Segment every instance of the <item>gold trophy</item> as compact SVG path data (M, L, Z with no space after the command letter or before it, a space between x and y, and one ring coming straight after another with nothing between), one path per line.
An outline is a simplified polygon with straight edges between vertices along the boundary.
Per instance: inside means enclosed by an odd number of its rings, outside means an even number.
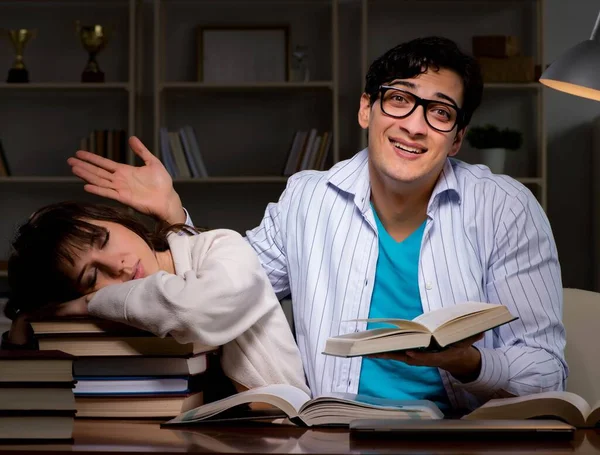
M99 66L96 60L96 56L100 51L104 49L107 44L109 38L106 27L99 25L82 26L80 21L76 21L76 30L81 40L83 47L88 51L89 55L88 61L81 76L81 82L104 82L104 72L100 70Z
M25 45L28 41L36 36L37 32L36 30L28 29L4 29L2 33L6 34L12 43L16 53L16 57L12 67L9 71L7 79L7 83L24 83L29 82L28 71L25 66L23 59L23 53Z

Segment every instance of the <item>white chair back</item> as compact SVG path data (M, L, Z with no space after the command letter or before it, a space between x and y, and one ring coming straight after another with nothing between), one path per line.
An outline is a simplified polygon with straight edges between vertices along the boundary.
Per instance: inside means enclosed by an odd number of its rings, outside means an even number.
M567 382L567 391L578 394L588 401L592 406L600 400L600 293L570 288L564 288L564 302L563 321L565 326L567 342L565 352L565 356L569 369L569 376Z

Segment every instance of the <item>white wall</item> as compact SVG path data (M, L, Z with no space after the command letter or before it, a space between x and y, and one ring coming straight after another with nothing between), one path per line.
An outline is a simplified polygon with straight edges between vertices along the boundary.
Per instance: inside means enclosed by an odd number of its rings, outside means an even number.
M564 286L591 289L592 285L591 172L590 121L600 113L600 103L551 90L546 88L546 120L548 143L548 214L556 240L562 267ZM599 0L546 0L544 28L544 56L546 63L552 62L563 52L579 42L589 38L600 7Z

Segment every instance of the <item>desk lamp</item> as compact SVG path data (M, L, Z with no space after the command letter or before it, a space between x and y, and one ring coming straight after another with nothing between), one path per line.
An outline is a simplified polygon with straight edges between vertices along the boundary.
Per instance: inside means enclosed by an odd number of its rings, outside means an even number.
M567 51L551 64L540 77L540 83L554 89L574 95L600 101L600 12L594 26L590 39L581 42Z

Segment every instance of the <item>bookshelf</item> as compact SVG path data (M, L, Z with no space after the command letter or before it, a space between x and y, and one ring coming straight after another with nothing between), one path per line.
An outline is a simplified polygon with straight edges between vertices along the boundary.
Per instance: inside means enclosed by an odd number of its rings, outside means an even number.
M0 209L3 214L3 221L0 225L0 260L7 259L9 243L17 226L42 205L67 199L100 200L85 193L80 180L72 176L66 161L79 148L80 138L86 137L94 130L120 129L131 135L139 131L137 111L138 107L139 89L137 69L140 58L138 51L138 38L141 27L140 0L87 1L83 0L0 1L0 14L3 29L25 27L37 30L37 35L25 45L24 61L29 73L30 83L6 83L6 76L15 56L11 43L5 35L0 41L0 138L11 173L0 178ZM105 83L81 83L81 74L88 57L75 28L76 19L84 25L99 23L111 29L108 44L97 56L97 60L105 75ZM130 152L126 158L128 162L134 162ZM6 271L0 271L0 278L6 278Z
M99 1L73 0L31 1L0 1L2 24L9 29L23 26L38 29L38 36L25 47L24 59L32 81L26 85L3 82L15 55L7 39L0 46L0 135L13 175L0 178L0 208L6 221L0 224L0 259L5 259L15 226L44 204L66 199L99 200L83 192L83 184L71 174L65 160L79 147L78 139L93 129L124 129L130 135L138 135L153 153L160 154L160 127L175 130L189 124L194 128L210 177L175 179L174 184L197 226L232 228L242 233L258 224L268 203L278 199L288 179L281 174L296 130L331 131L333 138L326 166L349 158L366 145L366 134L357 125L356 114L369 62L394 45L415 37L434 34L448 36L469 52L473 34L517 34L525 49L542 65L544 0L115 0ZM198 81L197 29L203 25L245 25L286 24L289 28L289 46L304 45L308 48L310 75L308 82L276 81L226 83ZM546 135L544 113L544 91L539 83L486 83L483 103L471 125L488 121L525 130L527 137L523 149L511 157L515 162L508 172L530 188L547 210ZM98 54L98 62L107 75L104 83L80 83L79 78L88 56L75 33L74 20L112 25L117 30L105 50ZM477 162L477 154L463 147L457 158ZM126 162L136 162L130 151Z
M153 76L154 123L152 128L154 153L160 156L160 129L176 130L187 124L194 128L209 177L197 178L176 178L174 184L188 187L195 182L221 185L274 183L280 184L271 197L277 198L287 180L282 173L295 132L302 129L316 128L321 132L332 131L333 139L329 154L328 166L339 161L338 58L338 0L299 1L220 1L208 0L195 2L183 1L153 0ZM309 51L311 76L308 81L296 82L289 79L272 81L225 83L199 81L197 66L201 60L197 43L197 35L201 26L213 27L225 24L234 27L244 23L267 27L284 23L288 28L288 54L297 45L306 45ZM231 7L236 9L236 16L230 14ZM291 65L291 54L287 63Z

